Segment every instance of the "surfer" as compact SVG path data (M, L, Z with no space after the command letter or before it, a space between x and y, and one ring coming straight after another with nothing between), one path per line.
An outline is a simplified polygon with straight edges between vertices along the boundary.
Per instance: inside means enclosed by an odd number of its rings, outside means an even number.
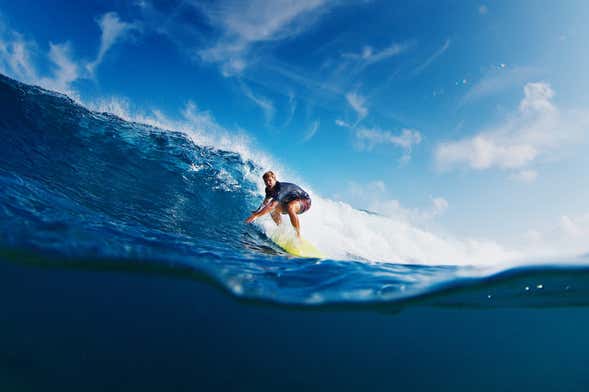
M281 222L281 214L288 214L292 225L296 231L297 237L300 237L300 224L297 214L301 214L310 209L311 205L311 200L308 194L301 188L295 184L277 181L275 174L271 171L267 171L262 177L266 186L265 191L266 196L259 208L252 213L245 221L247 223L252 223L258 218L269 212L272 218L278 226Z

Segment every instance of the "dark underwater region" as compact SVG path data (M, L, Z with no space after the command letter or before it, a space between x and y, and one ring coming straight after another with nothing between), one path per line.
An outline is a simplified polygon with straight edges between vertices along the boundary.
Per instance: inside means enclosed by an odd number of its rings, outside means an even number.
M553 390L586 391L589 386L585 357L589 351L589 323L589 264L556 260L550 265L524 267L482 275L473 267L410 265L339 260L298 259L289 256L253 227L243 226L242 219L257 204L255 184L250 180L263 169L236 153L196 144L185 134L124 121L110 114L92 112L63 96L0 76L0 329L0 391L75 390L357 390L372 387L405 390Z
M33 391L51 389L66 391L150 391L239 390L250 391L303 390L354 391L368 389L442 391L468 390L489 391L505 390L586 391L589 381L585 360L589 347L589 313L580 300L575 306L509 307L481 307L467 303L468 299L482 294L475 286L403 304L383 304L369 308L346 305L328 307L288 306L242 300L201 276L129 266L117 269L69 265L48 267L31 255L8 254L0 257L0 389L4 391ZM514 277L502 282L488 282L483 292L499 292L503 287L518 286L523 282ZM550 281L541 274L535 278Z

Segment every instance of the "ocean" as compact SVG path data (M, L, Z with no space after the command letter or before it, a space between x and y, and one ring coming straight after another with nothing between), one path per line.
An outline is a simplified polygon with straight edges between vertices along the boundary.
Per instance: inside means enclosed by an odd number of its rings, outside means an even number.
M303 235L320 249L327 259L303 259L290 256L268 239L275 228L269 218L251 226L242 222L261 200L261 174L269 167L241 149L215 145L184 131L158 128L88 109L65 96L21 83L0 74L0 391L76 390L173 391L218 390L360 390L368 388L391 390L547 390L588 391L589 375L585 361L589 352L589 256L523 261L521 255L487 244L438 236L404 222L357 209L312 191L313 208L302 217Z

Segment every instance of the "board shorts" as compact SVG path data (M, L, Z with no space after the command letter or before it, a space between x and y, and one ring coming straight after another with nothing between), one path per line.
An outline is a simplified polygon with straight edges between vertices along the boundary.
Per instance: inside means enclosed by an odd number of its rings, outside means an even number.
M301 214L305 212L311 208L311 200L310 198L306 198L304 199L298 199L300 204L300 209L298 213L299 214Z
M298 213L296 214L301 214L305 212L311 208L311 200L309 197L303 198L298 197L295 195L291 195L290 197L285 200L284 199L281 203L282 209L282 214L286 214L287 208L289 203L296 200L299 201L300 208Z

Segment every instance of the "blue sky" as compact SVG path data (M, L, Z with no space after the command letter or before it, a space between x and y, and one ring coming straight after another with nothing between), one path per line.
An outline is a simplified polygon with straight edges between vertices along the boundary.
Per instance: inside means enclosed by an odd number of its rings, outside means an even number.
M589 235L589 159L585 153L589 136L589 52L587 48L589 5L586 1L414 1L410 2L301 0L297 1L83 1L0 1L0 71L14 78L70 94L90 107L105 108L135 119L197 127L248 137L255 150L267 153L319 194L389 215L407 215L425 225L458 235L491 238L501 241L542 241L548 238L566 238L581 241Z

